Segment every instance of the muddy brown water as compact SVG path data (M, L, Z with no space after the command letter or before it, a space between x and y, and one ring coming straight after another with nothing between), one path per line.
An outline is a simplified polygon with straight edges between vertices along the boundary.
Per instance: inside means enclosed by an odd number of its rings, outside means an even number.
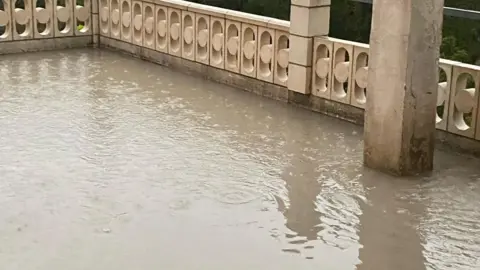
M159 66L113 52L98 50L72 50L66 51L0 56L0 268L8 270L86 269L93 270L168 269L332 269L398 270L435 269L480 269L480 160L448 152L437 151L434 174L425 178L398 179L364 169L362 165L362 130L357 126L211 82L175 72Z

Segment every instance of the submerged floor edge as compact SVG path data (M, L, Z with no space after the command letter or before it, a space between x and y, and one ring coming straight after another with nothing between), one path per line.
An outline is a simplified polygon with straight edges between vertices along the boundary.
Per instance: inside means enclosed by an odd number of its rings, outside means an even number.
M208 80L223 84L249 92L255 93L257 95L294 105L308 110L314 112L344 120L363 127L364 122L364 110L356 107L310 95L306 95L290 91L285 87L273 84L221 69L213 67L139 46L121 41L105 37L101 37L100 44L101 48L122 52L137 58L158 64L186 74L198 76ZM437 130L436 134L437 148L451 150L459 153L480 157L480 142L441 130Z

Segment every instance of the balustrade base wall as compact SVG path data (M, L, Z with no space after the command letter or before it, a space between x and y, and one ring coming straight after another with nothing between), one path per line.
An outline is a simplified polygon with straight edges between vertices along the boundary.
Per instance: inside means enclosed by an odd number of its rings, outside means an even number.
M100 47L119 51L141 59L145 60L191 75L199 76L205 79L221 83L266 97L283 102L288 102L288 91L285 87L276 85L235 73L209 66L179 57L174 56L144 47L110 38L101 36L100 39Z
M5 54L32 52L52 50L56 50L74 48L78 48L91 47L95 44L93 44L92 36L74 36L70 37L66 37L48 38L28 40L11 41L5 42L0 43L0 55Z

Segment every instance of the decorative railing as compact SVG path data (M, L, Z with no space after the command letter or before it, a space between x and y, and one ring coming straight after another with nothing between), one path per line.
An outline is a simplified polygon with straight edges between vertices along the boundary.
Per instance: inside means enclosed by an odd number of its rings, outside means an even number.
M360 108L364 108L367 99L368 87L367 79L368 71L369 45L324 37L315 38L313 51L314 59L312 78L312 94L327 99L351 105ZM439 65L439 81L437 104L437 128L455 134L475 139L480 140L480 123L478 119L480 115L479 105L480 99L479 95L480 87L480 66L470 65L458 62L441 59Z
M91 0L83 0L81 5L73 0L47 0L43 1L33 0L0 0L0 42L11 41L20 41L59 37L92 35L92 27L93 29L92 17Z
M287 86L289 58L289 22L255 15L182 1L170 0L143 1L121 0L100 0L100 31L101 35L211 66L282 86ZM364 109L366 103L368 88L368 71L369 45L326 37L317 37L313 43L313 61L311 91L312 95ZM439 68L441 72L438 97L437 128L456 134L480 140L479 105L480 67L441 59Z
M109 0L99 0L100 26L100 35L140 46L207 65L279 85L286 86L288 78L289 50L289 22L280 20L182 1L163 0L151 1Z

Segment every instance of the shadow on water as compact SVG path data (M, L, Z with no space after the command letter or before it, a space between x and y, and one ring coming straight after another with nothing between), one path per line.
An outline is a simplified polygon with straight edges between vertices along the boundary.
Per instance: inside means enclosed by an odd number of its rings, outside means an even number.
M463 233L467 231L480 231L480 226L474 225L474 221L480 217L479 204L480 192L480 169L475 164L479 161L475 158L440 151L436 151L435 168L431 176L417 177L397 178L385 175L368 169L364 169L360 180L366 191L366 202L360 202L362 213L360 217L359 235L361 246L359 257L362 263L358 265L358 269L469 269L476 269L480 263L479 258L475 257L479 250L477 246L480 242L480 236L472 234L469 238Z
M409 190L413 191L415 186L423 180L410 180L391 177L365 169L360 180L366 191L366 201L360 203L361 210L360 223L358 230L359 240L362 247L359 254L359 258L362 262L357 266L359 270L403 269L420 270L425 269L423 253L423 244L417 230L421 217L425 215L424 204L412 201L408 198ZM407 197L398 194L403 192Z
M286 169L282 177L286 184L287 195L289 200L288 208L283 200L278 199L279 210L285 216L286 222L285 226L295 234L287 234L286 238L303 238L303 240L293 240L289 243L304 243L318 239L318 234L321 230L320 223L321 214L317 210L316 203L321 191L321 187L317 180L319 175L313 175L307 170L313 168L301 162L296 162L290 167Z
M356 150L359 146L356 132L344 130L344 126L335 122L326 120L324 124L328 129L322 128L315 125L305 125L297 131L308 139L303 142L297 142L295 137L286 139L285 151L289 157L287 164L281 174L281 178L285 184L286 194L284 200L280 196L276 197L278 209L285 217L285 225L288 230L284 235L291 247L283 249L285 252L302 254L306 259L316 259L329 261L329 252L347 251L347 254L358 248L357 240L355 234L356 215L358 211L357 203L353 199L357 191L361 193L360 187L354 183L361 167L360 158ZM322 246L328 246L332 248L318 248ZM350 178L353 182L348 182Z
M275 197L278 205L278 209L284 216L286 221L285 226L291 231L286 233L285 238L289 239L289 243L295 246L302 245L307 248L312 248L308 242L318 239L318 233L321 231L320 222L321 215L316 206L317 199L321 191L321 187L318 181L319 173L314 171L315 168L311 162L307 160L305 156L299 155L293 157L290 164L284 170L281 175L281 179L285 182L285 189L287 194L288 202L286 202L279 196ZM284 252L300 253L301 251L297 248L286 248ZM287 149L291 148L295 144L287 143Z

